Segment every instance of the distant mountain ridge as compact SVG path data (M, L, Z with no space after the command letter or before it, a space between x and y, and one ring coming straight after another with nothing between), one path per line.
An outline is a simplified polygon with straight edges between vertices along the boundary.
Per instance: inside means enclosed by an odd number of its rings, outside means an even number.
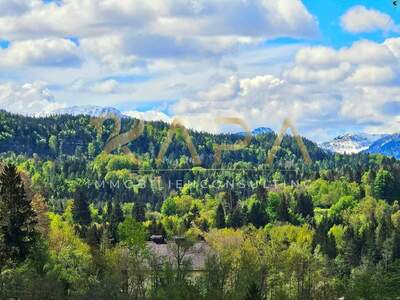
M119 117L125 117L119 110L112 107L104 107L92 105L86 105L82 106L74 106L58 109L51 112L50 114L66 114L75 116L80 115L88 115L93 117L97 117L102 115L113 114L114 114Z
M380 154L400 159L400 133L391 135L387 134L350 133L348 133L337 137L329 141L319 144L320 147L331 152L334 152L342 154L353 154L363 152L363 153ZM97 117L102 115L113 114L121 118L129 117L117 109L112 107L104 107L92 105L86 105L82 106L73 106L55 110L47 115L70 115L74 116L81 115L88 115L93 117ZM275 132L271 128L265 127L258 127L251 131L252 136L256 136ZM245 135L245 132L238 132L239 135Z
M263 134L271 133L275 132L270 128L264 127L259 127L257 128L256 128L251 131L251 135L254 136L260 135ZM245 136L244 135L247 133L243 132L237 132L236 134Z
M274 132L271 128L263 127L259 127L252 130L252 135L256 136L256 135L268 133L272 133Z
M371 144L369 148L362 152L364 152L372 154L380 154L398 159L400 159L400 133L395 133L397 134L393 134L385 136Z
M368 150L371 145L375 142L387 136L387 134L379 134L357 133L355 134L349 133L344 135L339 136L330 141L320 144L321 147L332 152L344 154L352 154L357 153Z
M400 133L392 134L370 134L362 133L360 134L347 134L339 136L330 141L323 143L318 146L329 151L344 154L364 153L375 154L381 154L389 157L393 157L400 160Z
M55 110L50 113L45 115L55 115L60 114L64 115L64 114L76 116L79 115L88 115L93 117L97 117L102 115L113 114L117 115L119 117L131 117L128 115L126 115L117 109L112 107L104 107L92 105L86 105L82 106L73 106L59 109ZM275 132L271 128L263 127L259 127L252 130L251 135L256 136L262 134ZM239 132L238 134L244 135L244 132Z

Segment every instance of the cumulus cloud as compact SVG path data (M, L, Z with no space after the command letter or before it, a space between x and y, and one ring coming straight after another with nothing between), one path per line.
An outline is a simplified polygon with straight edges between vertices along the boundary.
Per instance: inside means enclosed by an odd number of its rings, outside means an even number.
M171 122L171 117L162 112L153 110L148 110L150 111L139 112L141 111L129 111L123 112L123 114L134 118L143 120L148 121L163 121L168 123Z
M62 38L66 36L77 36L81 42L82 48L99 60L101 64L108 64L114 68L133 65L139 60L144 65L143 60L187 58L185 59L204 59L217 58L235 50L238 45L259 43L265 40L279 37L312 38L319 32L316 18L311 15L300 0L265 1L261 0L250 1L232 0L156 0L152 1L132 0L64 0L58 4L39 1L20 8L21 2L14 0L15 5L7 4L6 0L0 0L0 5L7 6L10 13L0 16L0 36L9 40L18 40L51 38Z
M94 92L97 93L102 93L106 94L116 92L118 88L119 85L117 81L110 79L112 80L107 80L93 84L90 89Z
M318 139L323 133L310 130L316 126L321 129L326 123L327 129L343 124L348 124L364 126L376 131L377 127L382 128L394 128L393 123L396 118L388 119L382 108L387 103L400 100L399 89L395 84L400 75L400 64L397 58L400 39L389 39L382 43L375 43L367 41L355 42L352 46L339 49L318 46L314 47L306 47L298 51L293 65L282 72L280 76L274 76L270 74L246 77L231 76L190 98L180 100L172 107L172 111L179 116L190 116L185 119L190 127L204 130L211 127L218 131L220 127L210 124L210 120L205 117L230 116L242 117L251 127L262 126L272 126L277 130L284 118L289 117L305 130L304 134Z
M231 86L230 83L236 81L238 88L231 89L231 97L226 98L226 91L212 86L209 90L216 91L221 91L221 98L214 92L214 97L209 99L201 97L202 92L192 99L184 99L175 104L172 109L175 114L186 119L190 127L202 130L209 130L210 126L220 128L215 122L216 118L221 116L226 117L240 117L251 127L253 127L267 124L277 126L287 117L297 120L302 117L310 116L316 113L326 115L323 111L323 107L327 108L334 105L334 99L329 99L325 96L321 95L317 98L315 93L310 89L306 89L301 86L291 83L271 75L266 75L240 79L236 77L227 78L226 86ZM189 122L193 120L196 122Z
M27 65L36 66L45 66L72 67L78 65L81 61L78 47L71 41L66 39L40 39L36 40L30 40L18 41L11 43L9 47L0 50L0 65L7 66L23 66Z
M112 70L130 69L140 65L144 66L145 62L141 60L136 56L129 53L126 49L126 44L123 35L119 34L115 34L111 35L96 37L90 37L84 38L80 40L80 44L82 48L86 53L88 57L91 57L95 59L103 66L105 66Z
M388 15L377 10L373 9L369 9L364 6L358 5L349 9L341 18L341 24L343 29L351 33L373 32L376 31L386 31L384 32L394 31L398 32L399 29L394 22L392 18Z
M20 15L41 4L41 0L33 0L29 1L23 0L0 0L0 16L5 16L12 15L10 16Z
M12 84L10 83L0 84L0 108L8 111L23 114L35 115L37 114L48 113L56 109L63 107L64 105L55 102L54 98L43 82L35 82L19 85Z

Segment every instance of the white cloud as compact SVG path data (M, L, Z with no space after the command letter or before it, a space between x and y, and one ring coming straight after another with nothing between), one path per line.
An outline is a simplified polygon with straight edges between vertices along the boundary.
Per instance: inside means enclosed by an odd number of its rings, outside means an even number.
M363 65L356 69L352 75L348 78L348 82L358 84L383 84L391 82L396 76L395 72L388 66L383 67L369 66Z
M390 31L398 31L398 28L390 16L377 10L373 9L368 9L360 4L349 9L341 18L341 24L344 29L349 32L354 33L381 31L389 32Z
M335 50L331 48L327 47L319 46L314 47L310 47L304 48L299 50L296 56L296 63L299 64L312 67L315 66L319 68L324 67L330 68L336 65L339 61Z
M80 41L80 44L82 48L86 53L88 57L92 57L98 61L101 65L106 66L112 70L129 69L136 66L136 65L140 64L139 58L134 55L129 54L126 50L124 41L122 35L111 35L96 37L91 37L85 38Z
M92 91L96 93L102 93L107 94L112 93L117 91L119 85L117 81L110 79L112 80L107 80L93 84L90 89Z
M0 65L7 66L23 66L27 65L36 66L49 66L72 67L80 63L79 49L72 41L65 39L41 39L37 40L32 40L18 41L11 43L9 47L4 49L0 50Z
M43 2L39 0L33 0L29 1L25 0L0 0L0 16L15 15L20 15L24 13L38 5L39 5Z
M150 110L142 112L138 111L129 111L123 112L123 114L131 117L147 121L163 121L168 123L171 122L171 118L167 115L165 113L158 111Z
M64 105L55 102L54 98L46 87L46 84L42 82L34 82L21 85L10 84L10 83L0 84L0 108L12 112L24 114L29 114L33 115L43 113L49 113L55 109L63 107Z
M99 63L109 65L114 69L135 65L138 61L144 66L144 60L167 59L186 59L190 60L219 58L236 50L239 45L257 44L265 40L281 37L306 38L315 37L318 33L317 19L311 15L300 0L267 1L263 0L248 1L236 0L156 0L152 1L132 0L65 0L57 4L53 3L45 4L40 1L23 9L8 5L15 14L0 16L0 36L9 40L18 40L51 38L63 38L67 36L75 36L81 40L83 49L92 57L98 59Z
M348 76L351 70L351 64L344 62L330 68L320 68L322 69L314 68L308 68L304 66L297 66L283 73L285 76L295 82L302 83L307 83L318 82L322 83L335 82L343 79Z
M340 61L345 61L354 64L374 64L378 65L387 64L393 64L397 63L397 59L391 49L384 43L382 44L366 40L361 40L355 42L349 47L341 49L338 53Z
M307 136L318 139L327 136L329 131L340 126L362 126L372 131L385 131L389 128L395 128L394 123L398 118L388 118L383 109L385 104L400 100L400 89L393 85L400 76L400 63L396 58L400 44L398 39L389 39L380 44L366 41L355 42L352 46L340 49L324 47L306 47L298 51L294 64L276 76L270 74L244 77L231 76L188 99L182 99L172 106L172 112L179 116L186 116L185 120L189 127L218 131L222 128L212 123L212 119L218 116L234 116L243 118L251 127L268 126L279 129L281 122L287 117L291 118L303 131ZM313 130L319 128L318 132Z

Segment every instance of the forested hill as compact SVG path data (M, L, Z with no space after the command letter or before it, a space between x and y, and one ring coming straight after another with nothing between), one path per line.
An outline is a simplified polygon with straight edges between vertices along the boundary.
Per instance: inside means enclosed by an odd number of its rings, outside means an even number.
M267 163L267 156L277 136L268 132L252 136L250 145L239 151L223 151L221 164L214 163L215 145L231 144L244 139L243 134L229 135L215 135L191 131L192 141L200 157L201 167L195 167L185 141L185 130L179 128L160 163L156 160L169 133L170 125L162 122L145 122L143 133L124 148L125 144L108 154L109 137L128 131L137 120L124 118L120 131L110 119L96 129L90 117L61 115L44 118L31 118L0 111L0 164L4 167L0 175L0 299L215 299L219 300L232 299L316 299L398 299L400 280L400 161L380 155L361 154L347 155L326 153L309 140L304 141L313 162L306 164L296 140L289 135L285 136L272 165ZM200 273L188 253L209 248L194 258L203 257ZM159 242L168 242L159 246L149 240L151 235ZM162 257L166 250L171 249L172 257ZM128 155L129 150L137 156Z
M40 156L54 159L60 155L73 155L80 153L88 156L98 154L102 149L113 128L113 123L110 119L104 123L105 131L99 140L95 127L91 123L91 117L83 115L76 116L68 115L58 115L40 118L17 115L0 110L0 152L12 152L31 156L35 153ZM140 155L149 154L151 158L156 158L161 145L167 136L169 124L161 122L146 122L143 134L138 138L127 145L131 150ZM241 160L254 164L258 164L266 161L266 153L271 147L276 138L275 134L271 132L253 136L249 147L236 153L225 153L223 162L228 163ZM224 134L214 135L209 133L190 130L190 134L197 151L201 157L203 166L210 166L214 158L214 144L232 144L243 139L243 134ZM302 158L298 146L292 137L286 135L281 146L285 149L278 155L295 159ZM178 159L183 155L191 156L182 138L175 138L168 150L167 155L170 160ZM322 150L314 143L308 140L304 140L313 161L321 160L330 156L327 152ZM128 131L134 124L134 118L123 118L120 134Z
M275 133L269 132L253 136L249 145L244 149L237 151L223 151L221 165L214 165L216 145L231 144L243 140L243 134L222 134L216 135L204 132L198 132L189 130L195 148L200 157L202 167L208 169L212 168L229 169L239 169L248 171L246 175L253 178L262 175L267 176L267 180L278 172L285 181L296 181L319 178L322 174L329 179L337 179L343 176L360 183L362 173L370 169L376 172L381 167L388 169L397 175L398 163L395 159L366 154L348 155L333 154L320 148L313 142L303 138L305 144L312 161L311 165L306 165L299 147L292 135L285 135L271 167L267 162L267 155L277 137ZM60 115L36 118L13 114L0 110L0 152L3 156L16 155L22 155L28 158L33 157L44 161L49 160L62 164L69 161L70 170L74 169L73 165L82 170L102 152L114 128L115 123L111 120L104 121L103 132L100 137L89 116ZM157 171L159 169L191 169L194 165L188 147L185 143L182 130L174 137L162 161L162 165L157 165L156 160L162 145L168 137L169 124L162 122L145 122L143 133L137 138L126 145L139 159L139 164L134 169L144 169ZM131 118L122 118L120 134L129 131L135 124L135 120ZM250 174L252 169L257 170L258 174ZM122 152L117 150L112 153Z

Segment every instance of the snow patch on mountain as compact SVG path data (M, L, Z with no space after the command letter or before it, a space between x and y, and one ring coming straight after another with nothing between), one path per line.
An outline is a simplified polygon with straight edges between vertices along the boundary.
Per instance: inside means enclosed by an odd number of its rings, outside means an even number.
M327 150L338 153L345 154L352 154L361 152L366 150L376 141L388 135L385 134L370 134L366 133L354 134L349 133L344 135L339 136L330 141L320 144L321 147Z
M112 114L117 116L118 117L123 117L123 114L117 109L110 107L105 107L90 105L86 105L84 106L75 106L58 109L51 112L50 114L55 115L61 115L66 114L75 116L80 115L86 115L94 117L98 117L99 116Z

